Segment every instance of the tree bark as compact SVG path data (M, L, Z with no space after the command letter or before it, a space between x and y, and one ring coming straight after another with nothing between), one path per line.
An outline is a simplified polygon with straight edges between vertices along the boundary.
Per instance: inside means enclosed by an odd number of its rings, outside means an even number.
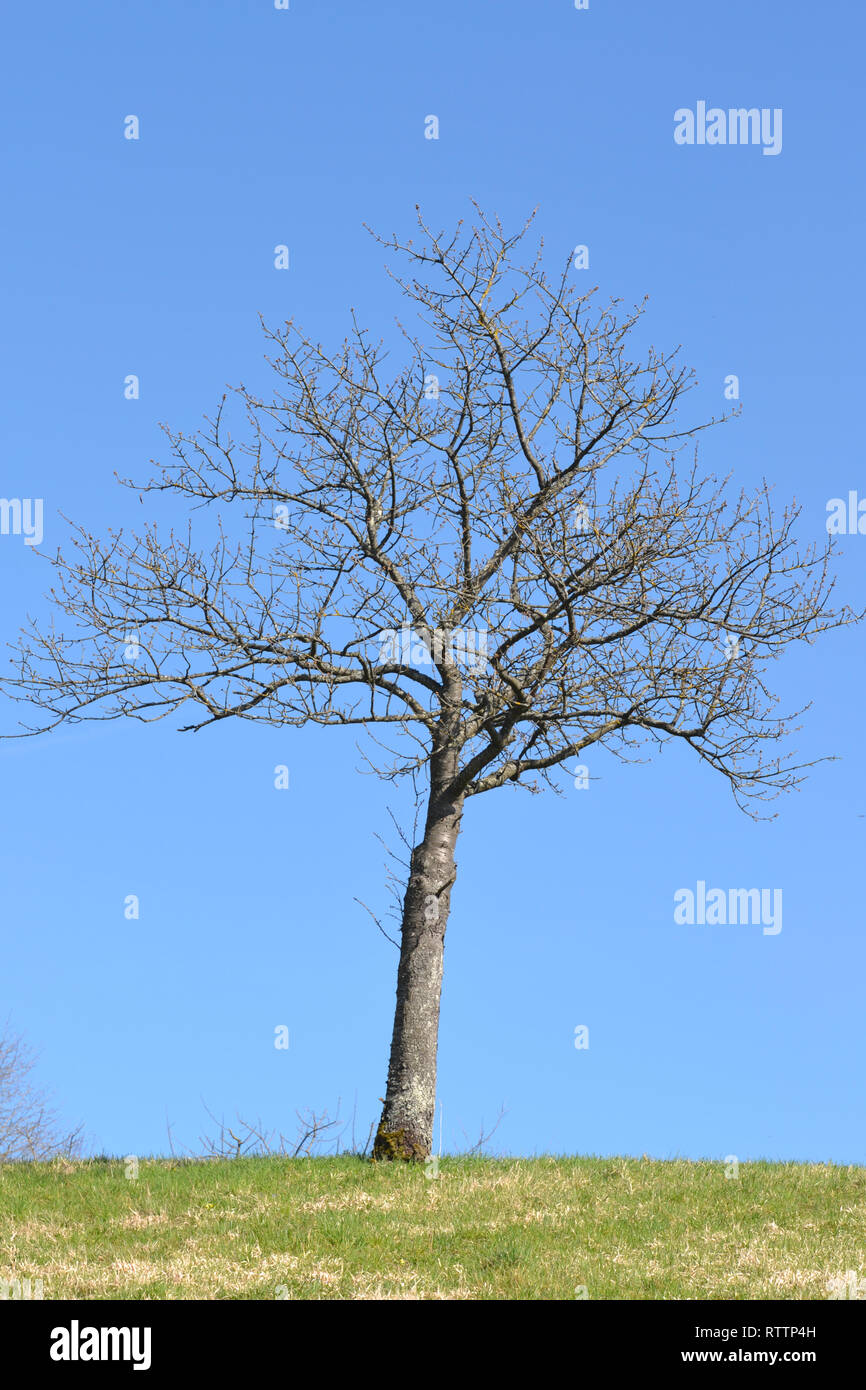
M409 879L404 900L395 1015L385 1102L373 1149L374 1160L424 1160L431 1153L436 1091L436 1065L445 932L456 869L455 849L463 810L463 797L449 797L443 759L434 759L431 765L431 789L423 838L412 852Z

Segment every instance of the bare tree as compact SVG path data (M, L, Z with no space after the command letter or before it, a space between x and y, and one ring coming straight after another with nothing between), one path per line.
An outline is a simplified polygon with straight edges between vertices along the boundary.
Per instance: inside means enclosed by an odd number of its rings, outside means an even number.
M205 1106L208 1115L215 1128L199 1137L200 1155L206 1159L277 1156L296 1158L300 1156L311 1157L326 1150L331 1145L339 1155L341 1142L350 1122L341 1119L339 1099L333 1118L326 1110L318 1112L312 1107L296 1110L297 1130L294 1139L290 1138L280 1131L266 1129L260 1119L253 1122L237 1114L230 1125L221 1117L217 1117ZM169 1126L170 1147L174 1154L174 1143ZM196 1155L187 1150L189 1157L195 1159Z
M32 1075L37 1059L33 1051L20 1036L12 1033L7 1025L0 1036L0 1163L30 1160L43 1161L60 1156L73 1156L80 1153L82 1126L66 1131L46 1091L35 1084Z
M514 236L479 211L476 227L437 236L418 215L421 243L379 239L408 267L398 281L415 313L415 328L400 327L401 364L386 376L384 344L373 342L356 321L339 351L330 354L291 324L266 334L278 384L269 400L240 385L194 437L166 430L173 456L139 492L166 492L195 511L216 509L215 531L204 545L189 519L183 532L110 533L105 542L76 527L72 559L58 553L54 604L69 626L30 627L20 639L15 695L44 711L27 733L91 717L155 719L180 710L190 731L232 716L271 724L360 726L368 730L379 775L421 777L426 803L403 900L395 1018L386 1096L373 1156L421 1159L431 1151L444 936L456 871L455 848L467 798L503 787L556 785L555 769L599 743L627 761L639 748L679 739L725 779L741 807L748 810L798 782L803 768L777 749L788 727L765 683L766 667L788 647L854 616L829 607L828 549L796 549L793 506L775 515L767 487L738 495L680 454L701 427L677 424L677 406L694 381L675 354L637 347L643 305L628 313L573 289L569 268L551 280L540 257L519 254L528 224ZM233 403L247 416L240 439L228 427ZM221 518L231 508L244 519L232 536Z

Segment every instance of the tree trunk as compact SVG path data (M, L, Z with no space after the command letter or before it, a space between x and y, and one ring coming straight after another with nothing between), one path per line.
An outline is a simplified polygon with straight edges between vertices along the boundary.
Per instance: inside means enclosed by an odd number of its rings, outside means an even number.
M456 876L455 848L463 809L463 798L450 798L443 789L449 779L440 776L437 786L436 758L431 766L431 791L423 839L412 851L409 881L404 900L396 1007L385 1102L373 1149L373 1159L423 1160L431 1153L436 1089L436 1065L445 932L452 886Z

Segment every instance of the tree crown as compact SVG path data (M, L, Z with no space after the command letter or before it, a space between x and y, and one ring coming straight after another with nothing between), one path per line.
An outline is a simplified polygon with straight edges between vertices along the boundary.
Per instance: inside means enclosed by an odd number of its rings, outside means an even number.
M13 694L48 714L29 733L69 720L131 716L147 721L189 707L193 730L231 716L277 724L364 725L386 754L377 771L393 777L442 758L450 793L463 797L512 783L538 789L558 765L600 742L623 758L645 741L682 740L727 778L740 804L749 807L798 782L800 769L777 751L792 716L780 718L765 680L767 665L789 645L853 617L830 608L829 548L796 548L796 506L774 516L767 485L749 494L700 473L692 440L702 426L679 427L677 406L694 381L675 353L636 352L634 331L644 307L627 312L574 289L569 268L552 280L540 257L520 261L529 222L513 236L479 211L475 227L436 235L418 214L421 243L379 238L408 268L395 278L415 311L415 327L399 326L402 366L387 376L386 353L356 322L338 352L330 353L290 323L266 334L277 387L267 400L239 385L231 396L247 417L244 438L236 441L227 425L229 394L195 437L166 430L173 458L139 492L168 492L191 510L216 509L216 538L202 546L189 519L184 532L111 532L105 541L76 526L71 559L58 552L53 603L73 624L68 632L31 626L19 642ZM243 519L233 532L223 513Z

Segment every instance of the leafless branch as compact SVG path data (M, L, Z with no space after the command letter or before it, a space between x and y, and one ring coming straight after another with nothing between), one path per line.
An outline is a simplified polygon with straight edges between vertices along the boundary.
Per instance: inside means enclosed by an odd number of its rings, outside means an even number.
M82 1153L83 1125L70 1129L64 1127L46 1092L35 1083L32 1074L38 1058L21 1036L13 1033L7 1020L0 1037L0 1163L23 1161L44 1161L57 1157L77 1157Z

